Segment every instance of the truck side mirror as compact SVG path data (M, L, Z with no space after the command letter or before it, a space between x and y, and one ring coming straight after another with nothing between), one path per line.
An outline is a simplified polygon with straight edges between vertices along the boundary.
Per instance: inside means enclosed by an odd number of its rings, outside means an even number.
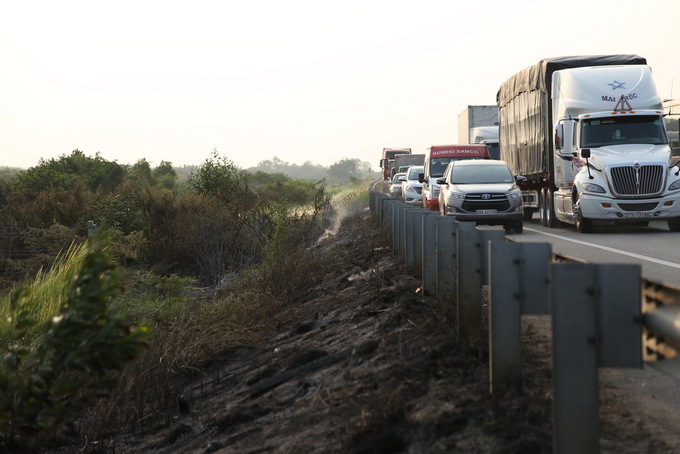
M421 184L422 183L425 181L424 174L425 173L419 173L418 176L418 180Z
M558 123L555 127L554 140L554 144L556 149L562 149L563 147L563 142L564 130L563 125L562 123Z
M591 154L591 150L588 148L583 148L585 149L581 149L581 157L585 159L586 159L590 158Z

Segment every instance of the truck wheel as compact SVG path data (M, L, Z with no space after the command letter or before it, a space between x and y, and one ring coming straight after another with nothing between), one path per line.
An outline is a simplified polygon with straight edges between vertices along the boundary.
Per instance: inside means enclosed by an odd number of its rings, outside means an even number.
M574 203L573 208L575 223L576 230L580 233L590 233L592 230L592 220L584 218L582 214L579 206L578 199Z
M545 212L546 226L550 228L554 228L558 226L558 222L556 218L554 206L554 193L551 189L547 189L545 195Z
M525 207L523 213L523 220L528 222L532 220L534 211L533 209Z
M539 206L540 224L543 226L547 226L546 203L546 188L542 188L540 192L539 193Z
M667 220L668 227L671 232L680 232L680 218L671 218Z

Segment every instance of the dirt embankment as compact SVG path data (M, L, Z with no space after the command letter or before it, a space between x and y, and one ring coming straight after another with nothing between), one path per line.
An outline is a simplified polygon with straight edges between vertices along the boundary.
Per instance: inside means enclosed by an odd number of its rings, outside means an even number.
M278 330L264 348L233 351L185 389L175 413L134 433L98 442L101 452L160 453L506 453L552 453L550 351L545 331L528 324L524 333L524 384L520 391L489 395L487 333L482 325L478 337L460 342L453 326L435 300L420 293L420 282L409 275L386 246L387 242L367 213L348 218L336 236L325 240L319 247L334 249L335 271L315 293L317 297L293 307L284 307L277 316ZM677 452L678 448L658 439L639 417L630 413L615 391L605 398L602 431L602 453Z

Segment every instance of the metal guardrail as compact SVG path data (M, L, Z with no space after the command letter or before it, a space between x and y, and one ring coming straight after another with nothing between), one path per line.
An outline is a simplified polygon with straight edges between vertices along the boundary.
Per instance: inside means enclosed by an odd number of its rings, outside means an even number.
M622 367L641 368L644 362L653 362L656 368L680 378L680 288L641 278L640 265L622 264L594 264L553 252L550 243L524 243L507 241L502 230L479 230L471 223L461 223L420 207L411 207L372 188L369 206L374 216L386 229L393 251L414 275L421 278L424 293L436 297L440 304L454 311L459 338L469 336L478 331L481 323L482 286L489 285L490 392L500 388L521 385L521 316L531 314L549 315L552 321L553 359L554 453L599 453L599 429L597 368L602 367Z

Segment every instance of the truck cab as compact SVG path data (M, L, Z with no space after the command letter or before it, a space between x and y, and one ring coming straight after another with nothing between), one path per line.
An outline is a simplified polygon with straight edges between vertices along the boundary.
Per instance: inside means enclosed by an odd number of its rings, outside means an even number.
M487 145L474 144L470 145L442 145L430 147L425 155L423 167L423 173L419 175L419 181L422 185L421 198L422 196L422 206L432 211L439 211L439 185L436 180L443 176L449 162L464 159L490 159L489 151Z
M578 103L572 99L555 99L554 160L556 190L548 195L552 200L546 200L546 207L554 206L554 213L557 219L574 224L578 231L589 231L594 221L612 221L616 223L633 223L643 225L656 218L666 219L671 230L680 228L679 179L671 169L673 165L662 107L647 66L633 65L625 67L580 68L557 71L553 74L554 90L564 96L578 86L581 92L598 84L609 87L614 94L603 94ZM626 87L617 89L618 85L626 83Z

